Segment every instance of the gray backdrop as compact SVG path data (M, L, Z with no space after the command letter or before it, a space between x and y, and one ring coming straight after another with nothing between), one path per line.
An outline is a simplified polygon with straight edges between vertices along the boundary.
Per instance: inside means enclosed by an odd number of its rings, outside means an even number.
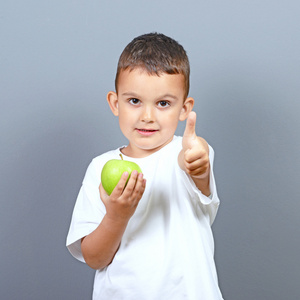
M106 93L114 87L114 78L118 57L125 45L135 36L152 31L162 32L173 37L184 45L189 55L192 69L190 95L196 99L195 110L198 114L197 133L207 139L216 150L215 173L222 204L213 227L216 244L216 260L221 288L226 300L263 300L300 299L299 228L300 141L299 137L300 27L298 0L282 0L174 1L154 0L145 2L136 0L120 1L57 1L26 1L2 0L0 7L1 52L0 79L1 107L0 130L1 135L0 222L0 299L90 299L91 295L94 271L71 257L64 245L74 203L85 171L91 159L97 155L126 143L119 130L117 119L113 117L106 103ZM177 132L182 135L183 123Z

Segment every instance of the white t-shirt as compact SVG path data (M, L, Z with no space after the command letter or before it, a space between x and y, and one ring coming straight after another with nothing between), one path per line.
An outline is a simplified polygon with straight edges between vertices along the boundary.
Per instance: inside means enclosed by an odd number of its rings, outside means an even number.
M144 194L122 237L121 244L111 264L104 269L96 271L94 283L93 299L165 300L216 300L223 299L218 286L218 282L214 259L214 244L211 225L216 215L219 204L213 173L213 166L214 150L210 147L211 176L210 181L211 197L207 197L199 191L190 177L180 169L177 161L178 155L182 147L182 138L174 136L173 141L155 153L145 158L133 158L123 155L124 159L136 162L141 168L147 181ZM107 161L119 157L120 149L116 149L94 158L88 168L74 208L72 219L67 239L67 247L74 257L83 262L80 243L81 238L92 232L100 223L105 213L105 207L100 198L99 193L100 176L102 168Z

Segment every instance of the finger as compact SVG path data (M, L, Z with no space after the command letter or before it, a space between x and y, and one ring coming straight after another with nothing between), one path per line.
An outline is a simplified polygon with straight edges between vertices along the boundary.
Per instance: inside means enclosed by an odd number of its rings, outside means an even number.
M204 175L207 176L209 169L209 165L200 167L197 169L190 171L188 171L188 174L191 176L200 178L201 177Z
M117 197L121 196L126 185L126 184L129 174L128 172L124 172L121 177L118 183L114 189L111 195L111 196L116 197Z
M186 170L187 170L189 174L194 173L192 174L199 172L201 170L207 170L209 167L209 162L204 161L200 160L192 163L185 163Z
M189 163L190 163L197 160L202 159L206 159L208 162L209 158L206 151L204 147L201 147L201 145L196 145L196 147L192 149L187 149L184 154L184 160Z
M143 177L143 175L141 172L138 176L137 180L133 193L133 197L137 200L139 201L143 194L145 190L146 185L146 181Z
M188 116L186 123L186 125L184 133L185 138L186 137L192 137L196 136L195 130L196 122L196 113L193 111L191 111Z
M127 184L123 192L123 195L126 196L126 197L131 195L136 185L138 176L138 171L134 170L131 174Z

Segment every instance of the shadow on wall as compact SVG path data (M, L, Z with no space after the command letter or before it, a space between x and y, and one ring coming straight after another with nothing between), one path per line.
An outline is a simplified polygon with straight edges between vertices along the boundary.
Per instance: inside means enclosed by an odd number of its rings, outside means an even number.
M232 289L240 292L236 299L241 299L246 295L251 295L257 299L284 299L286 295L296 294L298 284L299 272L295 266L299 250L298 235L294 228L299 228L300 224L298 213L300 206L297 188L300 175L300 162L299 157L300 145L299 134L300 124L296 109L299 105L293 97L287 97L281 86L277 87L264 86L259 80L246 81L239 78L230 78L214 84L219 87L217 92L208 90L210 106L204 108L208 110L208 124L206 130L213 141L216 151L216 160L215 169L219 195L222 203L214 227L216 242L216 260L219 271L220 283L226 299L226 290L229 296ZM282 286L280 296L278 292L278 286Z

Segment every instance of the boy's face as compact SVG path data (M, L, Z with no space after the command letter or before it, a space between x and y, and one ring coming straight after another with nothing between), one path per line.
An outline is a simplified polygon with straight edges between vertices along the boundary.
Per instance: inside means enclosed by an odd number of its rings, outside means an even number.
M113 92L109 92L107 96L107 100L114 115L118 116L121 130L126 138L129 140L129 145L122 150L125 155L133 157L145 157L157 151L172 141L179 120L182 121L186 119L189 112L192 110L194 102L193 98L184 99L184 76L180 74L171 75L164 73L159 76L155 75L150 75L141 69L135 69L131 71L127 70L120 72L118 83L118 93Z

